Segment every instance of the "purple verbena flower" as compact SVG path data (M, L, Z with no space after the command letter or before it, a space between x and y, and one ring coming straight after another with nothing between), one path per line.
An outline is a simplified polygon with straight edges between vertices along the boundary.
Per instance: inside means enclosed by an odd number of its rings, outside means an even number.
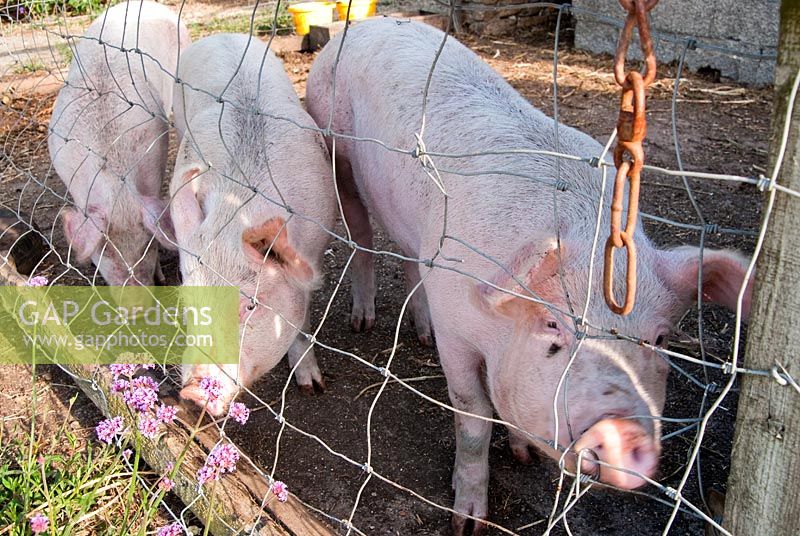
M157 392L159 388L159 384L152 378L148 376L140 376L131 380L130 383L131 387L136 388L150 389Z
M158 429L160 422L158 419L154 419L149 417L141 416L138 427L142 435L150 439L154 439L157 435L159 430Z
M199 386L204 392L209 403L210 402L215 402L221 395L221 389L222 387L220 382L218 379L211 377L203 377L200 382Z
M97 436L100 441L110 445L115 437L122 433L124 424L122 417L115 417L113 418L104 420L98 423L96 430Z
M34 276L26 282L26 285L30 287L42 287L47 285L49 281L46 277L42 276Z
M115 379L111 386L111 391L118 394L126 390L129 386L129 382L124 379Z
M240 455L236 447L231 444L223 444L218 446L211 452L216 455L215 457L215 461L222 473L234 471Z
M250 411L243 403L235 402L231 404L229 414L234 420L243 425L249 420Z
M122 453L124 460L128 461L133 452L131 449L125 449Z
M32 533L37 534L43 533L48 530L49 522L48 518L46 516L37 513L37 514L30 518L29 522Z
M281 481L275 480L270 487L270 491L275 495L279 502L286 502L288 499L289 493L287 485Z
M197 475L198 481L201 485L210 480L218 480L221 475L225 473L229 473L234 471L239 458L239 453L235 446L229 443L227 444L219 444L210 452L203 467L198 471Z
M129 388L123 393L123 397L127 405L135 411L142 413L149 411L158 401L158 384L153 379L146 376L140 376L130 381Z
M157 536L181 536L185 534L182 527L180 523L176 522L162 527L157 531Z
M117 379L121 376L131 377L136 371L140 365L136 364L114 363L109 365L109 368L114 378Z
M197 479L199 484L202 485L211 480L216 480L217 476L215 472L211 467L204 465L197 473Z
M156 413L158 420L165 424L173 422L176 416L178 409L176 406L169 406L161 404L157 410Z

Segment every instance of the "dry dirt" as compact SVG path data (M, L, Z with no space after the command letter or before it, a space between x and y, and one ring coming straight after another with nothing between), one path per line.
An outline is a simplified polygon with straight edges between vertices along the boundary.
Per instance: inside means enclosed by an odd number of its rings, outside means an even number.
M772 91L746 89L692 75L680 83L678 129L684 165L689 169L755 176L765 171ZM438 504L451 506L450 477L455 447L451 414L396 385L390 385L377 403L372 424L373 467L384 476ZM3 106L2 134L4 159L1 164L0 205L25 208L45 232L52 231L57 251L66 251L59 225L53 226L54 215L63 202L28 179L27 170L56 192L63 193L60 181L49 172L45 136L33 120L46 124L53 96L12 95L11 109ZM328 387L326 394L306 399L291 385L287 398L286 419L355 460L366 459L367 415L377 389L361 392L383 378L368 368L335 353L317 350ZM318 443L289 431L284 434L276 475L306 502L338 518L348 518L365 473L326 452ZM541 459L522 467L511 458L504 429L495 426L491 450L490 519L512 530L547 518L551 511L558 473L553 462ZM564 47L559 52L558 119L604 141L614 127L618 97L607 57L594 56ZM386 362L404 292L401 265L381 255L376 261L378 272L377 326L366 335L349 331L349 282L339 293L319 337L326 344L361 356L379 365ZM465 36L464 41L480 54L534 105L553 115L552 34L495 40ZM596 535L661 534L671 508L646 497L616 492L589 493L570 511L569 524L573 534ZM448 534L449 514L374 478L363 493L354 524L368 534ZM756 229L762 196L751 185L691 180L704 219L721 227ZM649 132L646 147L648 163L676 168L670 118L673 67L663 66L648 101ZM430 397L447 402L447 393L435 351L420 346L409 323L404 321L392 370L400 377L436 376L413 385ZM701 452L702 489L725 488L736 399L729 398L711 422ZM679 179L644 173L641 208L653 215L690 224L699 221ZM236 443L265 467L272 466L278 425L267 411L255 411L247 427L228 429ZM669 381L666 416L695 418L700 410L701 390L673 372ZM730 352L732 317L722 310L709 308L704 317L710 359L726 357ZM692 442L689 434L665 442L659 481L665 485L677 486ZM319 319L349 252L343 243L334 243L325 259L326 280L314 303L314 320ZM659 245L697 244L699 233L646 219L645 228ZM283 54L286 68L301 96L314 53ZM254 392L265 401L277 401L289 372L282 365L254 386ZM698 355L697 320L690 313L673 340L673 348ZM752 238L716 233L708 237L708 246L752 250ZM671 534L703 534L703 522L680 513ZM27 370L4 370L4 382L29 382ZM177 258L167 253L164 269L169 279L177 283ZM701 505L696 476L691 477L684 496ZM62 271L52 254L43 272L52 279ZM392 251L395 247L379 232L375 247ZM80 284L80 278L67 273L59 284ZM544 529L540 523L523 533L538 534ZM718 384L726 380L721 375L709 373ZM68 381L56 371L50 371L58 381ZM680 426L667 424L664 432L675 431ZM8 407L0 398L0 411L5 415ZM703 377L698 368L687 369Z

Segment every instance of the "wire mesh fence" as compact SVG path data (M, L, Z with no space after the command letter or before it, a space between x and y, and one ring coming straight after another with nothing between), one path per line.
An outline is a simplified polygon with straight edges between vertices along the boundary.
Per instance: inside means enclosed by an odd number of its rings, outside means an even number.
M268 483L261 505L277 496L275 481L286 481L294 497L343 533L444 533L455 514L457 531L479 530L481 522L498 533L701 532L707 523L724 533L706 495L711 487L724 485L739 375L769 375L787 388L800 389L778 359L771 371L742 367L743 316L750 302L744 283L752 274L771 212L758 213L761 200L799 193L775 183L783 161L766 169L768 92L710 84L684 73L684 59L698 48L727 55L754 54L653 33L655 48L675 47L677 64L660 72L652 91L650 142L642 187L643 221L651 238L661 246L697 245L670 253L653 248L641 230L640 306L626 319L607 312L600 288L603 241L608 227L614 166L607 154L616 137L611 62L573 52L562 44L573 5L533 3L558 13L554 34L524 46L458 35L489 61L509 55L513 84L540 106L551 105L552 118L538 117L481 67L474 67L478 90L456 86L459 63L474 60L454 44L456 36L435 33L395 20L399 41L365 48L365 37L348 26L317 59L317 80L303 112L281 64L267 52L277 33L281 5L254 5L242 37L191 46L185 23L205 16L191 2L172 5L172 26L156 26L147 4L121 3L114 17L73 17L71 2L7 2L3 12L2 200L8 219L3 267L26 272L17 282L43 275L50 285L141 284L231 285L240 289L240 367L154 370L162 390L178 390L213 414L221 450L235 443L239 462ZM610 438L594 426L611 420L624 444L633 435L641 456L661 456L661 470L603 454ZM18 245L33 235L45 244L31 270L22 270ZM413 90L370 95L384 80L359 79L359 69L392 81L397 76ZM363 183L383 171L408 185L379 195ZM249 427L239 428L226 403L242 400L252 413ZM506 441L517 458L530 463L529 443L553 459L524 468L511 462ZM497 101L522 109L520 124L506 124ZM526 89L524 75L546 64L551 76ZM749 253L745 263L719 256L708 244ZM273 13L273 31L258 39L253 21ZM352 186L385 230L371 230ZM223 395L212 401L201 380L216 377ZM558 121L565 118L605 142L591 142ZM475 6L440 4L450 21ZM742 277L719 283L727 268L710 262L732 262ZM303 80L312 59L286 58ZM534 267L552 260L547 285L536 277ZM692 282L686 296L676 297L675 278ZM263 521L256 516L240 525L254 534ZM172 515L185 530L190 505ZM500 321L480 307L509 309ZM714 297L736 315L702 302ZM587 493L608 486L626 493ZM680 300L688 313L671 319ZM276 364L288 351L290 371ZM326 391L303 399L293 385L305 392Z

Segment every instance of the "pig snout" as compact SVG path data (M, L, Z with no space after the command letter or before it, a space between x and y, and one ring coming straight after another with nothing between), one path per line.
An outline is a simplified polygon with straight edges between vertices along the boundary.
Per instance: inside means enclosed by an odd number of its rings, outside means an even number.
M228 402L234 397L230 395L222 396L215 398L209 398L205 392L196 384L191 384L184 387L180 392L180 398L191 401L201 408L205 408L208 413L214 417L219 417L223 415L228 406Z
M191 401L214 417L219 417L225 414L230 404L241 389L234 379L236 375L236 366L223 365L219 367L215 365L196 365L184 371L185 375L183 387L180 393L180 397L185 400ZM205 385L203 380L212 380Z
M660 451L660 442L647 432L641 424L632 419L608 418L599 421L592 426L579 438L574 447L576 453L582 453L581 473L592 475L598 475L601 482L625 489L633 489L643 486L646 482L639 474L651 478L657 469ZM599 465L596 461L603 462Z

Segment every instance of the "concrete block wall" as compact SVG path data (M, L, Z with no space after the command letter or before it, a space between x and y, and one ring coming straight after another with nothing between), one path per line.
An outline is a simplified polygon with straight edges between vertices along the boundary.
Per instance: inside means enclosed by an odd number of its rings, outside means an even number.
M526 31L536 27L543 28L554 28L558 13L558 9L551 7L517 7L518 4L529 3L529 0L462 0L461 4L469 8L462 11L461 24L463 29L478 34L496 37L512 35L518 31ZM551 2L561 4L569 2L566 0L551 0ZM488 9L470 9L474 7Z
M682 54L687 39L698 40L698 47L688 51L685 60L686 68L695 71L704 68L717 69L721 76L741 83L760 86L773 84L775 59L778 36L780 0L661 0L651 12L651 28L665 35L665 39L655 40L658 62L667 63L678 60ZM575 47L593 52L614 54L621 26L606 19L621 21L626 13L616 0L573 0L575 23ZM628 58L641 58L638 41L634 31L634 40L630 47ZM717 48L733 49L740 53L733 55L720 52Z

